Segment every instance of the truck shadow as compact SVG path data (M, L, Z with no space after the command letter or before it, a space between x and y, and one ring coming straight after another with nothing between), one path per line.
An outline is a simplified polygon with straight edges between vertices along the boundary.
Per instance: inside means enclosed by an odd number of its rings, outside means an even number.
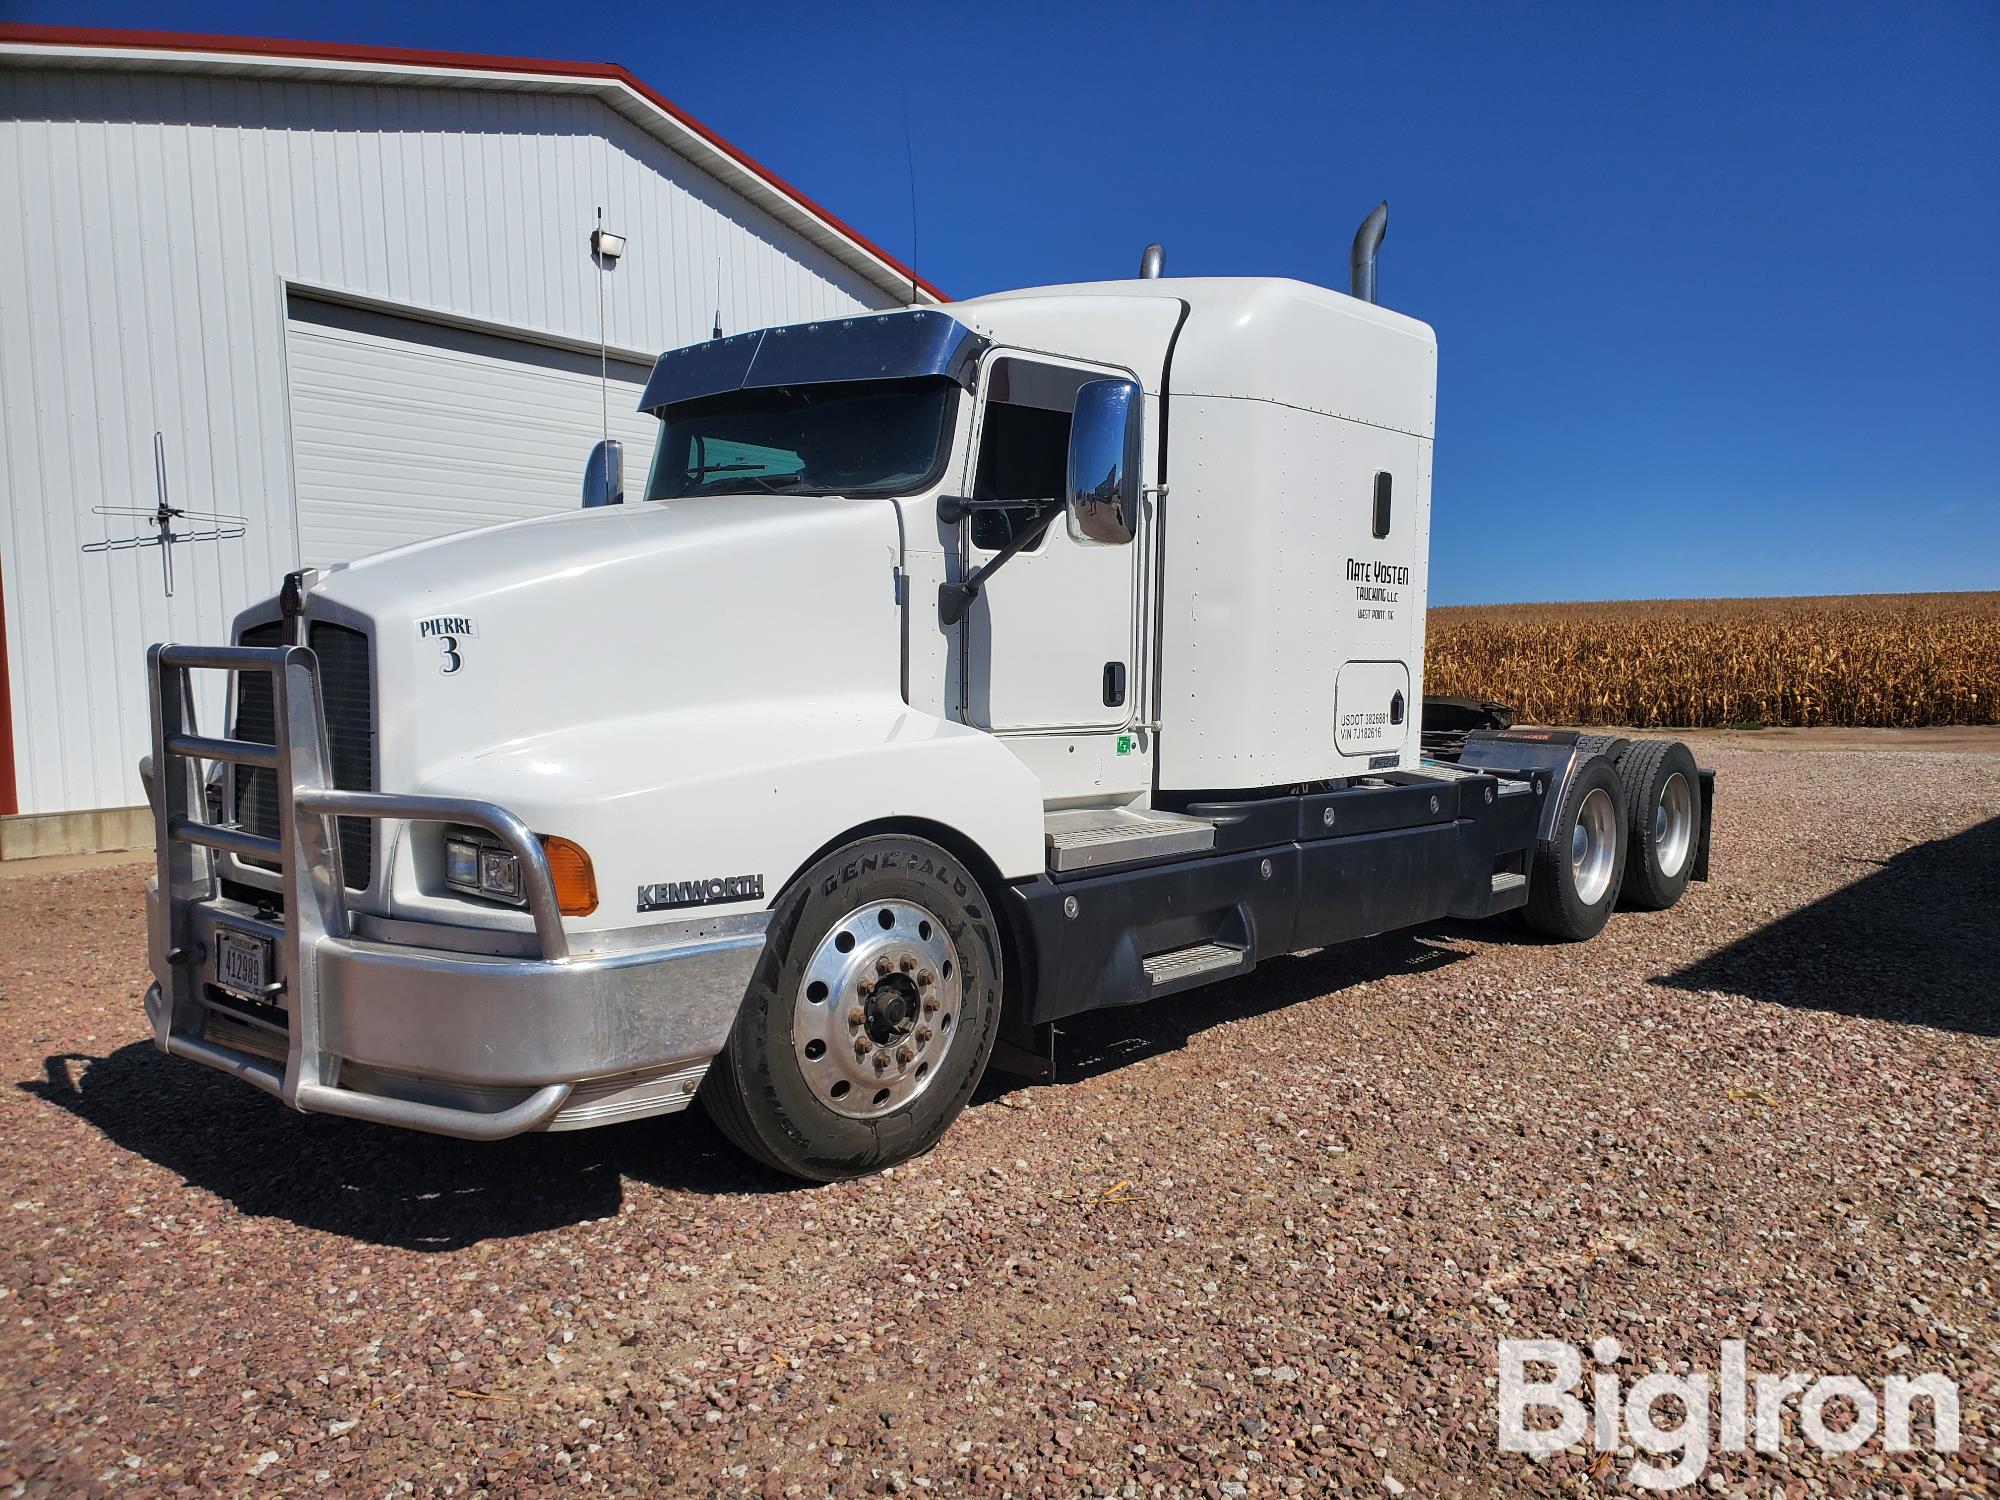
M232 1077L163 1057L149 1042L135 1042L102 1057L68 1052L44 1058L45 1077L19 1083L22 1090L70 1112L116 1143L252 1216L268 1217L373 1244L433 1253L557 1229L619 1213L626 1177L697 1195L810 1190L741 1157L697 1108L675 1116L571 1133L533 1134L482 1145L291 1111ZM1370 979L1445 966L1465 956L1416 934L1403 934L1265 963L1253 975L1147 1005L1083 1016L1062 1027L1058 1081L1071 1082L1188 1045L1200 1032ZM975 1106L1028 1084L990 1072L974 1099Z
M594 1130L478 1145L292 1112L233 1078L162 1057L145 1041L100 1057L74 1053L47 1056L44 1076L18 1086L77 1116L122 1146L249 1213L387 1246L437 1252L564 1227L619 1212L626 1177L693 1194L759 1193L803 1187L741 1158L700 1112ZM1726 992L1762 1001L1990 1036L2000 1035L2000 816L1950 837L1911 846L1854 883L1656 981L1685 990ZM1496 939L1492 924L1444 924L1267 962L1249 976L1144 1005L1089 1013L1061 1023L1057 1081L1089 1079L1139 1060L1188 1047L1212 1028L1390 975L1442 969L1468 956L1460 945ZM991 1072L975 1096L975 1106L1031 1084Z
M800 1186L742 1158L697 1109L672 1117L570 1133L532 1134L485 1145L294 1112L262 1093L220 1073L164 1057L145 1041L100 1057L62 1053L44 1059L46 1076L18 1086L76 1115L115 1142L251 1215L267 1216L375 1244L436 1252L563 1227L619 1213L625 1176L697 1194L764 1192Z
M1988 1036L2000 1035L2000 816L1952 836L1913 845L1884 861L1873 862L1873 872L1812 904L1790 913L1656 982L1686 990L1719 991L1773 1003Z

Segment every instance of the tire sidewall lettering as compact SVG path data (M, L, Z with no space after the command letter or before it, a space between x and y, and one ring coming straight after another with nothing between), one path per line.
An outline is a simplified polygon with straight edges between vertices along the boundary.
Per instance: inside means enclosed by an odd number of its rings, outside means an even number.
M846 861L839 869L824 876L819 885L819 895L830 898L843 888L867 874L895 871L930 879L962 901L970 900L971 888L963 873L948 862L937 862L928 857L900 859L893 852Z

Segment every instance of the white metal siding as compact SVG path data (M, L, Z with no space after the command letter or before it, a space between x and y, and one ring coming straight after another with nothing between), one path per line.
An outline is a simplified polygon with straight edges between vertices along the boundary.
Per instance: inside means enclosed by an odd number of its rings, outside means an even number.
M287 350L301 562L321 567L452 532L577 507L584 446L602 432L605 415L597 357L294 297ZM609 363L610 434L626 443L627 489L636 501L650 462L656 422L635 410L648 368L613 358Z
M705 337L718 308L731 330L887 306L888 295L595 100L573 95L0 66L0 536L20 807L24 813L128 805L142 800L135 765L148 743L144 648L155 640L220 641L233 615L297 564L285 360L287 280L591 342L598 335L595 273L586 244L598 204L629 249L609 278L608 337L616 347L657 350ZM177 504L249 516L243 539L175 548L177 595L164 599L153 550L83 556L80 545L127 529L90 513L93 504L151 505L153 429L163 429ZM597 432L595 418L576 434L576 464Z

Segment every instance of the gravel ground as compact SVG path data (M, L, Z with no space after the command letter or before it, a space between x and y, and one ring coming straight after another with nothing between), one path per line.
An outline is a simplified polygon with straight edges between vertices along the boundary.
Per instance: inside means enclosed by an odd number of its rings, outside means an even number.
M99 867L0 882L0 1213L0 1490L517 1494L570 1489L737 1494L1582 1494L1625 1487L1629 1456L1577 1448L1539 1463L1497 1450L1497 1339L1619 1340L1624 1383L1651 1369L1716 1369L1721 1339L1746 1338L1752 1372L1944 1373L1962 1388L1961 1452L1818 1454L1789 1435L1782 1454L1717 1453L1703 1483L1722 1494L1999 1493L2000 1239L2000 753L1756 753L1711 743L1722 777L1716 878L1666 915L1623 914L1590 946L1543 946L1511 927L1452 926L1270 964L1246 979L1074 1027L1058 1085L991 1083L932 1155L868 1181L801 1189L740 1163L699 1115L480 1148L289 1114L246 1085L152 1052L142 1022L141 866Z

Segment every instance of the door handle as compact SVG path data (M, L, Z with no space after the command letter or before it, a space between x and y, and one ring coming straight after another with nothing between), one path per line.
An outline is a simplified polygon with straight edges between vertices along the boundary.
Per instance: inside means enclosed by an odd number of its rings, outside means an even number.
M1126 664L1118 660L1105 663L1103 674L1103 704L1108 707L1119 707L1124 704L1126 696Z

